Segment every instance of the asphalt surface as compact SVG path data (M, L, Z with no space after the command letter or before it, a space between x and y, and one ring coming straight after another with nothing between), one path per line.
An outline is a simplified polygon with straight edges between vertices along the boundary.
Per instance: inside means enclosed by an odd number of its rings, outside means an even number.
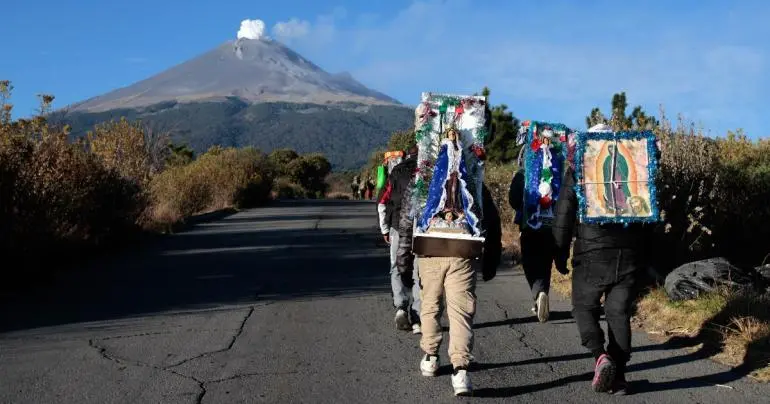
M620 400L635 403L767 403L770 386L742 380L741 374L682 349L656 343L637 332L629 377L635 394L621 398L595 394L589 389L592 361L581 346L568 302L552 299L552 322L539 325L530 314L529 293L522 273L502 267L496 279L485 283L479 280L476 326L475 366L471 375L476 390L473 399L456 399L452 394L448 365L437 378L420 377L418 336L395 329L389 287L387 250L377 236L374 205L366 202L325 201L288 203L242 212L162 239L137 251L102 260L59 280L55 287L16 297L6 297L0 309L0 403L113 403L406 402L600 402ZM446 365L446 342L441 350Z

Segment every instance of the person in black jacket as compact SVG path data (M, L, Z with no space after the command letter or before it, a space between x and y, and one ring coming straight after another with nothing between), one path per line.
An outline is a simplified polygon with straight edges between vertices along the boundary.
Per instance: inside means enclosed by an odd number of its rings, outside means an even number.
M593 388L595 392L610 392L614 394L627 394L628 388L625 376L626 365L631 355L631 340L632 334L630 324L631 306L635 296L635 285L638 275L647 265L645 247L649 242L649 229L643 224L590 224L578 223L577 211L578 203L574 187L576 183L574 169L570 167L565 170L561 194L556 206L556 215L553 230L557 250L556 265L559 270L566 273L571 241L575 232L572 260L572 294L573 314L579 330L582 345L592 352L595 362ZM609 341L605 349L605 336L599 323L602 306L600 300L605 295L604 310L609 330L608 337Z
M398 226L402 208L404 195L417 167L417 145L412 145L408 151L405 159L393 168L378 199L378 212L379 224L382 236L385 242L390 245L390 270L393 301L396 312L394 320L398 329L405 330L410 330L415 334L420 334L420 291L416 281L418 274L416 269L407 273L400 272L396 264L396 257L399 240Z
M541 221L541 227L534 229L530 227L523 228L520 235L521 251L521 263L532 294L534 304L531 310L542 324L547 321L550 313L548 295L550 288L552 268L556 251L556 247L550 220L544 217ZM509 204L516 213L514 223L520 226L524 223L523 212L525 185L525 171L521 168L513 177L509 190ZM521 154L519 160L519 166L522 167Z

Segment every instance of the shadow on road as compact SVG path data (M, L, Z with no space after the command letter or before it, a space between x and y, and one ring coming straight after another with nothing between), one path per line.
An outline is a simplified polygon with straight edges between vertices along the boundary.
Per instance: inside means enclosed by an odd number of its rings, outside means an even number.
M497 321L474 324L472 328L476 329L505 326L511 326L520 324L533 323L538 322L537 318L533 314L533 316L518 318L513 318ZM568 311L556 311L549 314L549 322L562 321L572 319L572 314ZM447 329L444 331L448 331L448 327Z
M82 322L99 321L151 314L164 311L215 308L235 304L246 304L269 300L293 299L388 291L388 250L376 244L381 240L376 229L376 218L372 203L329 201L307 203L298 201L284 203L263 210L251 211L215 222L198 224L185 232L162 238L138 251L92 263L80 271L67 274L54 284L1 303L4 307L0 316L0 332ZM345 205L348 209L322 209L326 206Z
M710 358L715 353L707 348L702 347L694 352L668 356L662 359L639 363L631 363L628 367L629 383L633 394L665 391L682 390L707 386L723 385L742 379L755 369L751 366L746 364L717 373L660 382L651 382L645 379L634 380L634 373L668 367ZM584 383L588 389L593 376L593 372L587 372L582 374L574 375L536 384L498 388L484 388L474 391L474 395L478 397L499 398L510 397L542 391L574 383ZM480 371L542 363L555 363L574 360L585 360L590 367L591 357L589 353L535 358L522 361L502 363L479 363L473 365L473 370ZM672 353L683 352L683 348L691 348L697 344L697 339L688 338L686 339L675 339L664 343L636 348L634 352L664 350L672 350ZM451 373L451 367L442 371L446 373Z

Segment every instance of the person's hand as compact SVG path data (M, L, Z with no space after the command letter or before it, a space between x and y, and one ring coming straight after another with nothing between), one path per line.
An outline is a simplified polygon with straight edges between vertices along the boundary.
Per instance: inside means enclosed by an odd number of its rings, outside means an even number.
M488 260L484 258L480 259L481 270L482 268L482 278L484 282L491 280L495 277L497 272L497 268L499 264L499 259L497 262L493 262L493 260Z
M390 243L390 239L389 234L383 234L383 238L385 242L385 243L389 245Z
M557 271L563 275L567 275L569 274L569 270L567 266L567 260L565 259L555 259L555 264Z

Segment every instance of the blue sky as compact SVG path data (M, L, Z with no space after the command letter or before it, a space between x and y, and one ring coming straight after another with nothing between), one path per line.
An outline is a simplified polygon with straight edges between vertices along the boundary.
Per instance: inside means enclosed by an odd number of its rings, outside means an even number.
M130 84L206 51L235 36L242 19L262 19L272 35L330 72L349 71L361 82L409 104L418 103L420 91L471 93L486 85L492 89L491 103L506 103L518 118L560 122L583 129L585 117L595 105L607 112L612 93L626 90L630 106L640 105L657 115L661 103L671 118L680 113L716 135L741 127L753 138L770 136L763 119L769 113L770 2L758 0L730 1L621 1L425 0L353 1L283 0L274 2L232 0L225 2L168 0L117 2L78 0L73 2L5 0L0 35L3 39L0 78L14 81L16 116L29 115L36 106L35 94L44 92L56 95L56 108Z

